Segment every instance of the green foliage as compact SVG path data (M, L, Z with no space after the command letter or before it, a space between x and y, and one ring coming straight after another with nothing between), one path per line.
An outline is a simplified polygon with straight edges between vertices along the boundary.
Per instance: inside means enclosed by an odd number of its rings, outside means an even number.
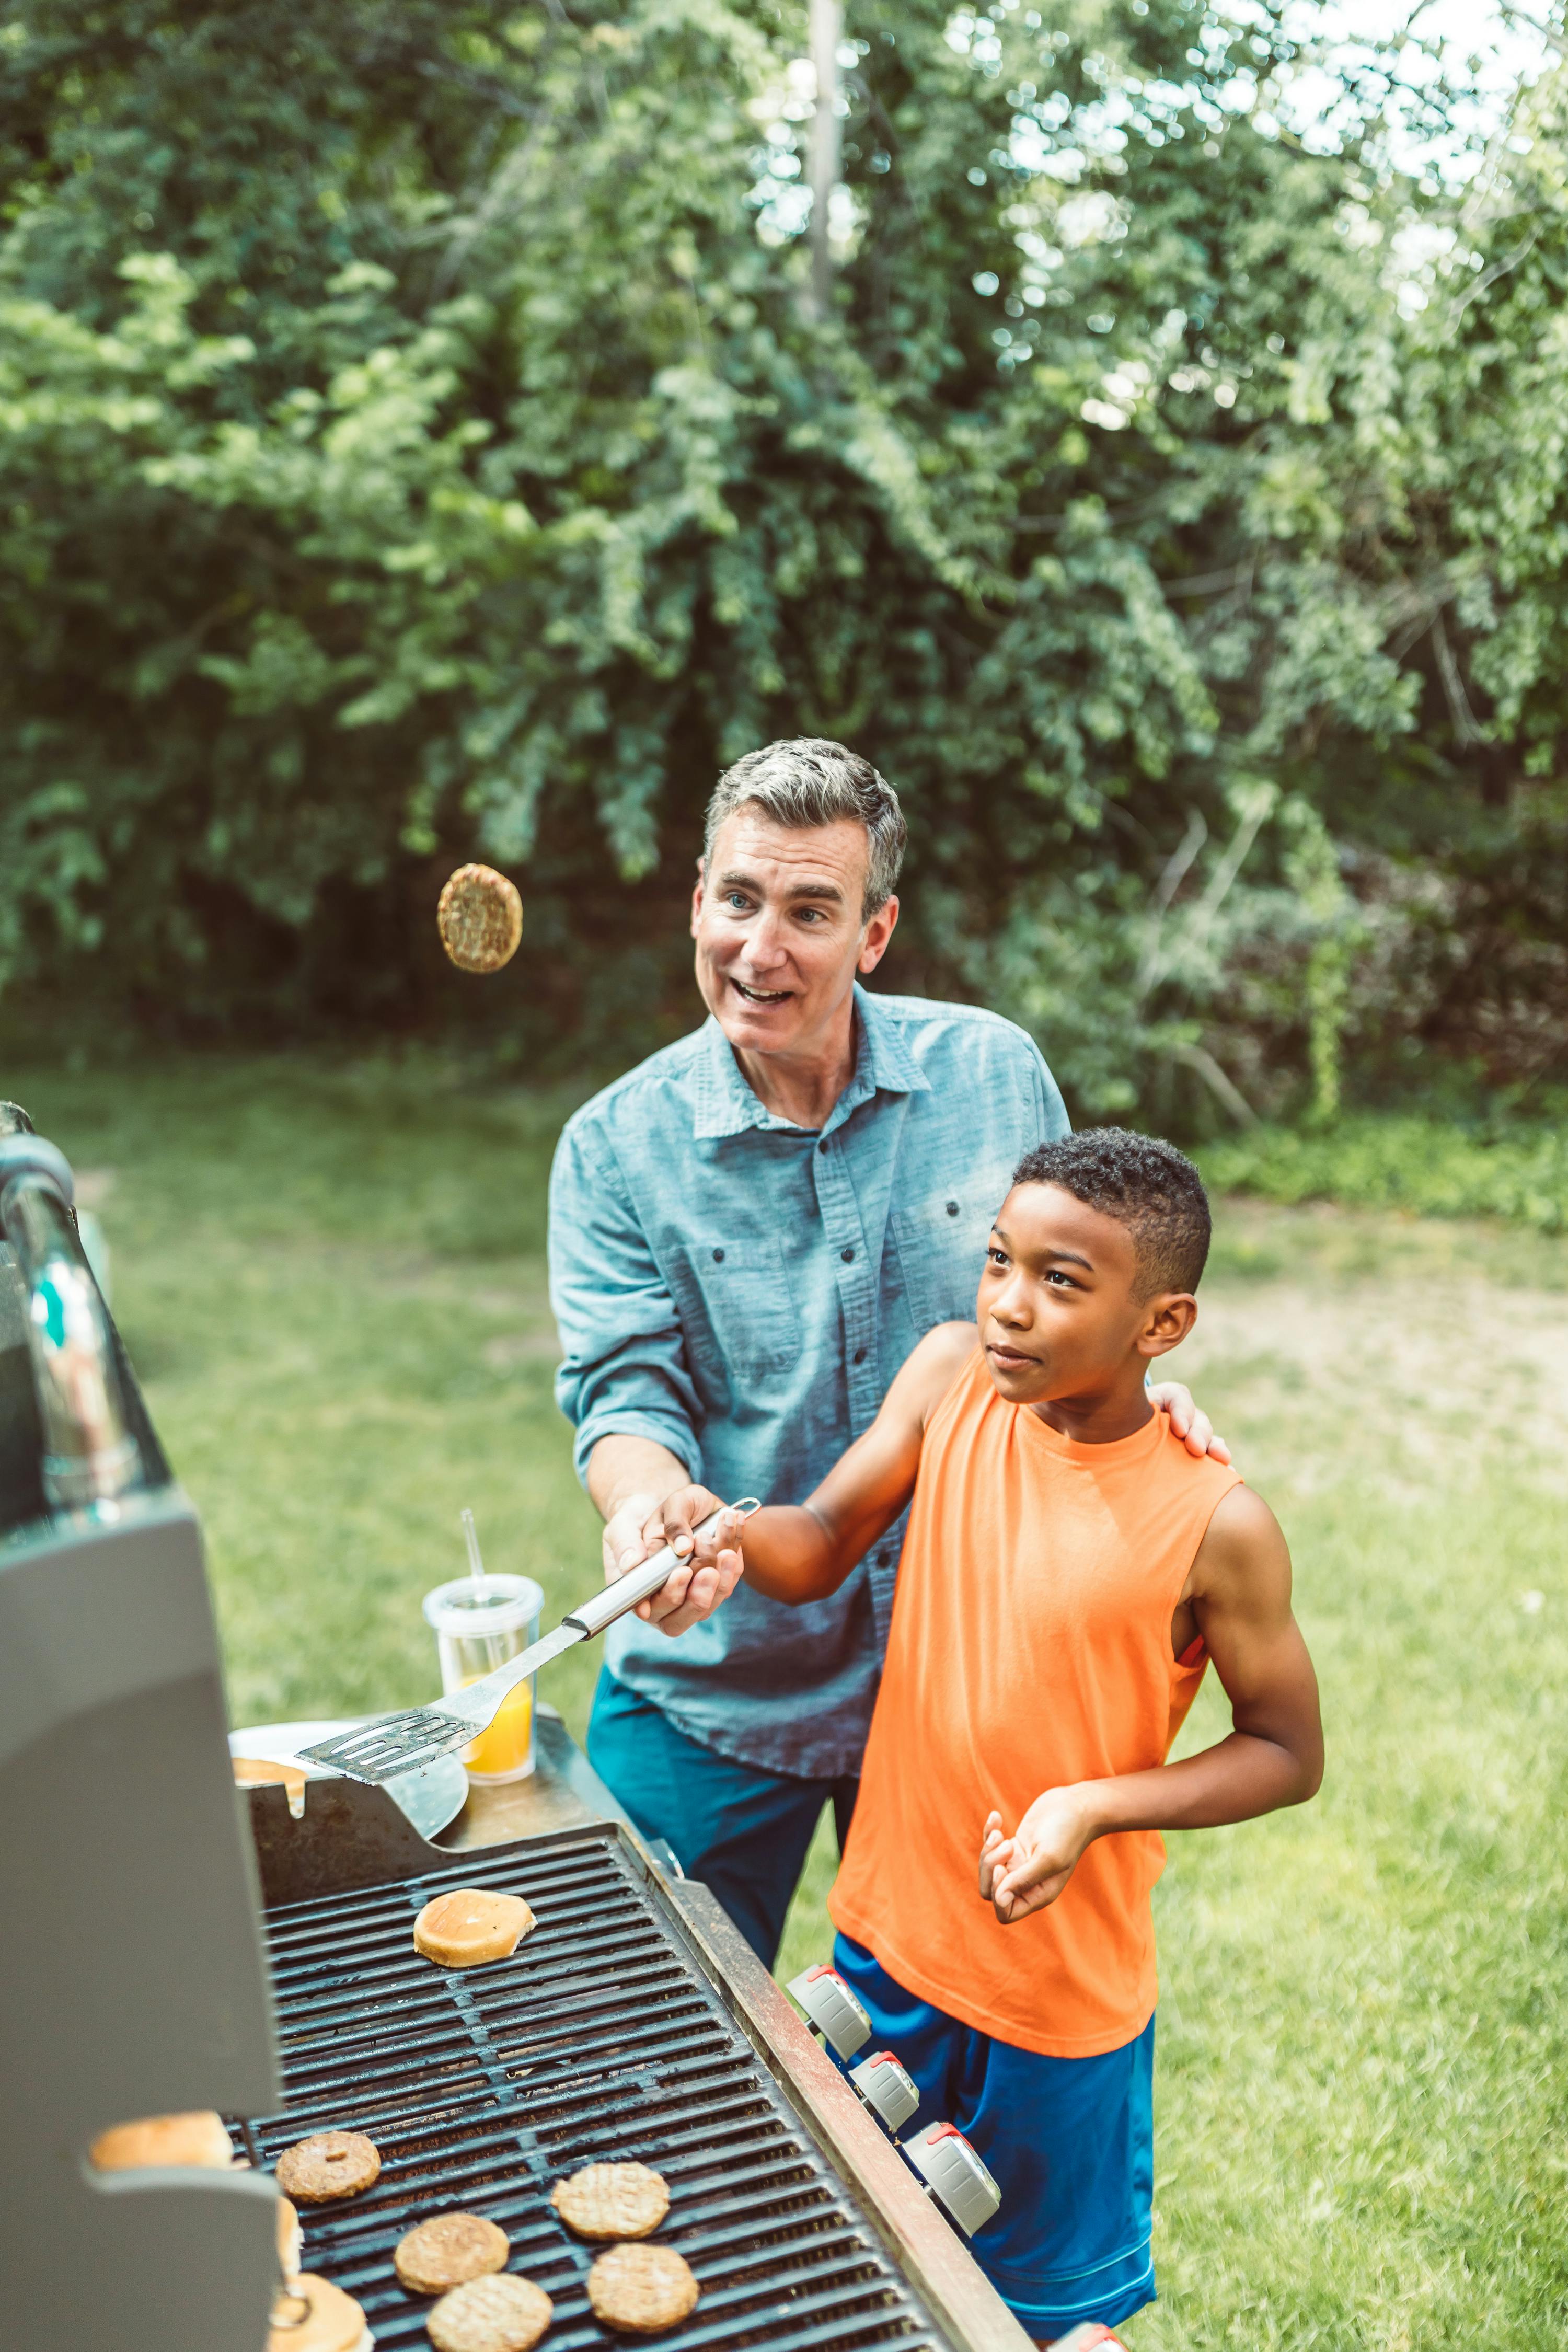
M476 850L516 870L531 910L521 1020L635 1045L686 1011L677 915L700 804L716 765L774 734L823 730L855 740L900 783L911 816L910 925L892 980L980 992L1037 1026L1082 1115L1140 1104L1170 1124L1335 1106L1346 1058L1366 1083L1434 1041L1511 1080L1552 1069L1568 1013L1568 864L1563 861L1561 310L1568 233L1559 83L1544 79L1466 185L1390 162L1387 78L1313 58L1265 10L1234 22L1207 0L1079 0L1047 24L1017 5L853 9L836 314L805 315L798 0L618 0L602 9L447 0L16 0L0 86L0 971L36 986L83 972L146 1013L295 1023L349 1009L411 1021L458 999L432 971L427 907L444 866ZM1339 85L1334 152L1281 129L1292 78L1313 63ZM1461 151L1457 103L1437 81L1417 128Z
M1316 1200L1450 1218L1501 1217L1550 1234L1568 1231L1568 1126L1500 1123L1480 1129L1424 1118L1363 1114L1310 1131L1265 1126L1205 1146L1199 1154L1206 1181L1217 1192L1251 1193L1284 1205Z
M1341 1097L1341 1050L1359 931L1352 900L1342 878L1334 845L1316 809L1299 800L1292 810L1294 836L1285 855L1285 872L1305 914L1318 929L1307 959L1306 985L1312 1116L1319 1124L1331 1121L1339 1113Z

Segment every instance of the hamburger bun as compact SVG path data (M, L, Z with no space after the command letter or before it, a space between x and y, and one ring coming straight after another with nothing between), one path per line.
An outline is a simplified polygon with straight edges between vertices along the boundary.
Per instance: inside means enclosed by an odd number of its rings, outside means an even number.
M486 865L470 863L457 869L444 887L438 902L437 923L444 948L450 961L464 971L486 974L499 971L514 955L521 937L522 911L519 892L510 879Z
M279 2196L277 2201L276 2230L278 2258L285 2279L292 2280L299 2275L302 2263L302 2232L297 2210L286 2197Z
M484 1889L462 1888L437 1896L421 1911L412 1933L416 1950L437 1964L455 1969L471 1968L510 1956L522 1937L537 1925L529 1906L516 1895Z
M231 1761L236 1785L245 1790L265 1785L280 1785L284 1788L290 1814L297 1819L303 1817L307 1775L302 1767L271 1760L235 1757Z
M285 1787L291 1797L303 1792L308 1776L303 1767L269 1759L237 1757L231 1759L235 1780L239 1787L279 1784Z
M236 2153L221 2118L215 2111L189 2111L118 2124L100 2135L90 2145L89 2159L96 2168L108 2171L163 2167L230 2169Z
M373 2352L374 2340L360 2304L324 2277L305 2273L289 2282L275 2300L265 2352Z
M589 2240L621 2241L644 2239L658 2227L669 2210L670 2199L667 2184L659 2174L639 2162L594 2163L553 2185L551 2200L561 2218L577 2235Z

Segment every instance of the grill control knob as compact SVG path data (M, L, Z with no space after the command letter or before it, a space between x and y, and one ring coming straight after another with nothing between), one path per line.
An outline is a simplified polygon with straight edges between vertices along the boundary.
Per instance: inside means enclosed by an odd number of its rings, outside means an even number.
M867 2104L887 2127L894 2134L915 2115L921 2096L913 2081L892 2053L884 2050L850 2070L849 2078Z
M789 1982L787 1989L806 2013L807 2018L839 2057L847 2060L871 2038L871 2024L867 2011L839 1973L825 1964L809 1969Z
M973 2236L997 2210L1002 2200L999 2188L980 2158L954 2125L939 2122L901 2143L904 2152L965 2235Z

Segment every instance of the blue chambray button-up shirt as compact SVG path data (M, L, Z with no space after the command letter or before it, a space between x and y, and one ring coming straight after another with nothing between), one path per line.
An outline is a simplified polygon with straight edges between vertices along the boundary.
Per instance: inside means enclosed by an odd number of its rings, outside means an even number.
M749 1086L715 1020L637 1066L573 1116L558 1144L551 1181L550 1284L564 1355L555 1392L575 1433L579 1475L601 1437L633 1433L659 1442L721 1496L801 1502L875 1415L893 1375L926 1329L973 1314L987 1232L1023 1151L1069 1129L1059 1092L1032 1039L1009 1022L973 1007L867 992L858 987L855 1073L820 1130L804 1130L768 1112ZM676 1641L628 1614L606 1636L607 1664L692 1738L752 1766L815 1779L858 1772L889 1623L901 1529L893 1529L832 1598L794 1609L741 1587L713 1617Z

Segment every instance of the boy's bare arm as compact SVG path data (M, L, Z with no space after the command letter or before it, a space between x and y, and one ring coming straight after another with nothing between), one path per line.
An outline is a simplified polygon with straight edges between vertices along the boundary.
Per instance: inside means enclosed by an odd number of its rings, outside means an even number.
M827 1596L838 1589L867 1549L898 1518L912 1494L926 1423L975 1346L974 1326L950 1323L929 1331L900 1369L872 1426L850 1447L804 1505L766 1507L745 1521L740 1536L745 1581L770 1597L795 1604ZM672 1544L684 1561L648 1605L648 1615L667 1632L679 1633L708 1614L727 1596L740 1572L730 1573L735 1534L696 1535L696 1528L723 1500L702 1486L689 1486L668 1496L648 1521L645 1541Z
M1290 1606L1290 1562L1282 1534L1268 1507L1249 1489L1238 1486L1224 1497L1214 1516L1184 1593L1231 1702L1233 1730L1224 1740L1189 1759L1124 1776L1055 1788L1040 1795L1010 1837L994 1812L984 1827L979 1886L1005 1925L1027 1916L1057 1899L1089 1844L1100 1835L1129 1830L1196 1829L1235 1822L1310 1799L1321 1782L1323 1746L1315 1674Z

